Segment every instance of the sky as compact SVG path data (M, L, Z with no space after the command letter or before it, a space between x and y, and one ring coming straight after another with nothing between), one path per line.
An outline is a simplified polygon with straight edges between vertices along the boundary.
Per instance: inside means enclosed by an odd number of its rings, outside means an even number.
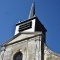
M36 15L39 19L43 25L44 25L47 30L46 35L46 43L49 48L50 49L55 52L58 53L60 53L60 0L0 0L0 45L11 38L12 36L13 38L15 31L15 27L17 26L15 26L17 22L21 20L22 21L26 20L27 19L28 19L29 14L32 3L35 2Z

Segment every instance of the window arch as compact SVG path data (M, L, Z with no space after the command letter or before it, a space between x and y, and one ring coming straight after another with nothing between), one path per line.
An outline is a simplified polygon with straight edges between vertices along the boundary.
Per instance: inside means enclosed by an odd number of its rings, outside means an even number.
M22 60L22 53L21 52L17 52L13 57L13 60Z

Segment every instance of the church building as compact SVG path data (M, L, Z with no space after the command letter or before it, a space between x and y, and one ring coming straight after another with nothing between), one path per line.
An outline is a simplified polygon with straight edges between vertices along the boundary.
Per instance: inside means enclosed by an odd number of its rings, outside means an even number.
M35 5L33 2L31 8L29 15L28 19L27 19L23 21L18 22L16 25L15 34L12 38L8 40L4 43L1 45L0 60L60 60L60 54L58 54L52 51L47 47L46 42L46 33L47 31L43 24L42 24L38 18L35 13Z

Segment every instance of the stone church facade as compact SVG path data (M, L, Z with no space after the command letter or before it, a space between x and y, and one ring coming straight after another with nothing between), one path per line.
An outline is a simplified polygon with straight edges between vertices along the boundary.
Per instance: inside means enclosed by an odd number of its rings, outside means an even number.
M60 54L58 54L52 51L47 47L46 42L46 31L47 31L43 24L41 23L35 14L35 7L34 3L33 3L31 8L29 16L27 20L20 22L19 21L16 25L15 35L10 39L1 45L0 60L60 60Z

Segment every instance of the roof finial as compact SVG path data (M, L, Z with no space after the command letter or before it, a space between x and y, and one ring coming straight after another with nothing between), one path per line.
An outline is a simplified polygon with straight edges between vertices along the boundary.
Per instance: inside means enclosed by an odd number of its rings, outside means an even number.
M32 18L33 16L34 18L35 12L35 3L32 3L31 9L29 15L28 19Z

